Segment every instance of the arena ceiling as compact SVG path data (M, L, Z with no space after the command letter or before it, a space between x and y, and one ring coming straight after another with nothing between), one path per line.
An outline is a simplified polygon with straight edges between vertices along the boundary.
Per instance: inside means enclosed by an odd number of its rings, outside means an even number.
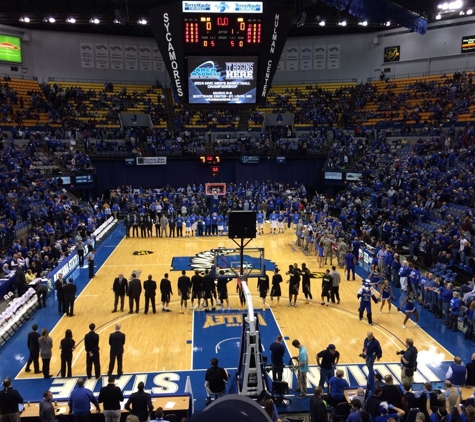
M11 26L35 29L121 35L151 37L152 33L149 24L141 24L137 22L141 19L148 20L148 12L150 8L163 4L165 0L13 0L3 2L0 12L0 23ZM283 12L291 14L296 24L292 29L291 36L310 36L344 34L380 31L394 26L386 27L380 23L368 22L367 26L361 26L361 20L350 15L347 10L340 11L336 8L324 4L324 0L277 0ZM437 0L398 0L393 2L404 8L424 18L429 22L433 22L438 14ZM475 0L463 0L463 10L467 11L470 7L475 7ZM456 11L443 16L443 19L459 16L460 11ZM101 22L97 24L90 23L90 18L96 18ZM20 22L21 17L28 17L30 22ZM71 17L75 19L75 23L69 23L65 20ZM346 26L337 25L343 20L347 22ZM322 20L326 22L325 26L318 25ZM55 22L50 24L49 18L54 18ZM305 20L301 19L304 11L306 15ZM112 23L116 19L122 23ZM299 21L302 25L296 26ZM334 0L335 4L340 0Z

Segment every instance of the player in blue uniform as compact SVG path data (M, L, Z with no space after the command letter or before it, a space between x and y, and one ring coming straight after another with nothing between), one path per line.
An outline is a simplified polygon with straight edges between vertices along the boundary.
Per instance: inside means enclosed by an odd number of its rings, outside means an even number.
M257 233L259 235L263 235L264 233L263 227L264 219L264 215L260 210L256 215Z
M191 229L192 225L191 219L189 216L185 218L185 237L190 237L191 233Z
M270 221L270 234L276 234L277 232L277 222L278 216L276 212L274 210L270 215L269 217Z
M358 290L357 297L360 301L359 312L359 316L360 322L363 318L363 316L365 309L367 315L368 323L373 326L372 320L371 299L376 303L378 303L378 299L375 296L372 291L372 286L370 280L364 280L364 281L360 289Z

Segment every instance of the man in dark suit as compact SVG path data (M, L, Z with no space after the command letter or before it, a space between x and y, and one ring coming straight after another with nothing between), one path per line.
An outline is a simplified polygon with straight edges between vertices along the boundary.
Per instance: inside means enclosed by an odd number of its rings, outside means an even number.
M86 353L86 366L87 378L90 379L92 375L92 366L94 363L95 375L96 379L99 379L101 375L100 365L99 344L99 335L95 331L95 324L91 323L89 326L90 332L85 335L84 341Z
M126 238L129 238L130 236L130 230L132 226L132 220L130 214L128 214L124 220L124 225L126 236Z
M117 358L118 374L119 377L123 374L122 369L122 362L124 349L125 339L125 334L120 331L121 325L116 323L115 328L115 332L110 334L109 340L110 350L110 358L108 375L112 375L114 369L115 361Z
M37 331L39 326L35 323L32 327L32 331L28 334L27 341L27 345L29 352L29 356L27 364L25 370L27 372L31 372L30 367L32 362L34 365L34 373L36 374L41 373L39 366L39 345L38 340L40 335Z
M145 308L144 313L147 314L148 312L149 307L149 303L151 303L153 313L155 314L156 312L156 299L155 301L157 285L156 281L152 280L152 275L148 275L148 280L144 281L143 286L145 294Z
M62 315L65 311L65 304L63 287L66 285L66 280L64 280L63 275L62 273L59 273L57 279L54 284L56 292L56 294L58 305L58 313Z
M124 277L122 273L116 278L115 279L113 285L113 291L115 296L113 313L117 311L118 302L120 297L121 307L121 311L125 310L124 309L124 304L125 296L127 292L128 284L127 280Z
M135 273L132 273L132 278L128 284L127 293L129 297L129 313L132 314L133 312L133 306L135 301L136 314L137 312L138 314L140 297L142 291L142 287L141 282L137 277Z
M15 272L15 278L16 280L18 297L21 297L28 289L28 287L26 281L25 273L22 268L21 269L19 265Z
M73 283L73 279L69 277L68 284L64 285L63 289L64 297L64 309L66 313L66 315L71 317L74 316L74 305L75 297L77 290L77 286Z

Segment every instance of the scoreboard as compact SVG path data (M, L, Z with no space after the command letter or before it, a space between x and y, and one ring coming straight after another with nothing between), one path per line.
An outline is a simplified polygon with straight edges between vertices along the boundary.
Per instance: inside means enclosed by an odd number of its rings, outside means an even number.
M192 107L218 108L223 106L236 107L250 107L264 103L274 75L291 25L290 15L276 10L276 0L256 1L211 1L185 0L168 3L150 10L152 29L169 74L175 94L180 103Z

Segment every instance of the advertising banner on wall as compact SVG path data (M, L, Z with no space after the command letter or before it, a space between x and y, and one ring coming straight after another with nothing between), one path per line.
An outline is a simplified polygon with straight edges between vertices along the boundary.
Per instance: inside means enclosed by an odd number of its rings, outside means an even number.
M391 47L386 47L384 50L384 62L386 63L391 62L395 62L400 61L400 46L393 46Z
M152 69L152 56L151 47L149 46L139 46L138 50L139 52L139 56L140 70L145 71L151 71Z
M299 52L297 47L285 47L286 59L286 71L297 71L298 69L298 62Z
M322 70L326 69L326 56L327 50L326 45L314 45L313 50L313 69L316 70Z
M114 70L123 70L124 68L124 53L123 46L119 44L110 44L109 46L110 64L110 68Z
M92 43L80 43L80 53L81 67L84 68L94 68L94 47Z
M301 71L312 70L312 46L307 45L305 46L301 46L300 49L300 69Z
M129 45L125 45L124 49L125 51L125 69L128 70L138 70L138 51L136 46Z
M95 67L98 69L109 69L109 47L107 44L103 43L96 43L95 46Z
M339 69L340 67L340 45L338 44L334 44L332 45L328 45L328 69Z

